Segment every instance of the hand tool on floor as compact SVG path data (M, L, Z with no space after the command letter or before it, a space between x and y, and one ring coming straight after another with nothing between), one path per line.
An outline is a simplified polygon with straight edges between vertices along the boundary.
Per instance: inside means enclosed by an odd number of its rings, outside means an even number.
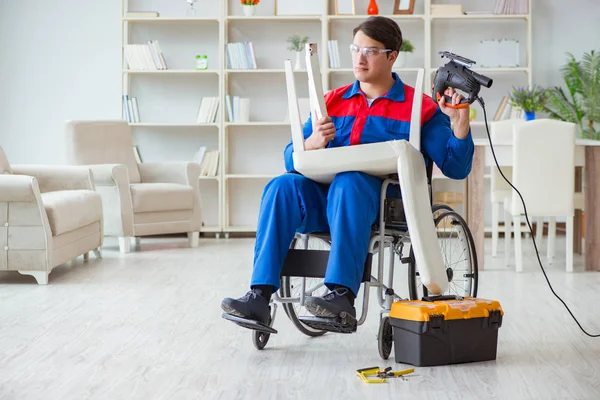
M369 367L357 370L356 373L365 383L385 383L387 378L395 377L399 377L404 375L409 374L414 372L414 368L411 368L399 371L391 371L392 369L390 366L382 370L378 367ZM369 376L377 376L377 378L369 378Z

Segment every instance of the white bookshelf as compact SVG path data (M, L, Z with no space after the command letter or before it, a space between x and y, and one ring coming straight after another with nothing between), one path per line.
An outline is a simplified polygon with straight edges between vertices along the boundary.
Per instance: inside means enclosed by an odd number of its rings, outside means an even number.
M333 0L323 0L321 13L317 15L274 16L274 0L261 0L253 17L244 16L239 0L199 0L195 17L186 16L187 3L183 0L122 0L122 44L141 44L148 40L158 40L169 69L137 71L128 69L124 54L122 66L122 93L137 97L141 121L130 124L143 161L190 161L200 145L219 152L219 169L216 177L202 177L200 183L204 220L203 231L227 235L232 232L254 232L263 189L272 178L284 172L283 151L291 137L289 126L284 120L287 109L283 63L287 57L295 63L295 54L287 50L287 37L293 34L306 35L318 43L325 91L354 81L348 47L352 39L352 29L368 16L366 12L369 0L355 0L356 15L336 15ZM488 119L492 119L502 97L514 86L532 85L531 46L532 0L526 15L480 15L432 16L430 4L458 3L450 0L416 0L413 15L392 15L393 1L378 0L379 14L396 20L402 29L403 36L415 45L415 52L409 55L405 65L394 68L406 84L414 85L418 67L427 69L425 88L431 87L431 80L437 68L448 60L439 58L438 51L447 50L478 61L476 45L480 40L505 38L518 39L520 44L520 67L509 68L473 68L495 80L491 89L482 88ZM241 70L227 68L226 43L245 41L253 42L258 69ZM227 94L250 98L250 120L246 122L229 122L224 98ZM216 123L197 123L196 118L201 97L219 97L219 109ZM329 68L327 42L331 39L338 40L341 68ZM461 0L464 10L493 10L497 0ZM485 136L482 110L476 104L477 117L472 126L474 136ZM302 69L295 73L300 97L309 97L305 86L306 70ZM159 18L140 18L124 17L127 11L159 11ZM194 69L195 54L208 54L209 69L200 71Z

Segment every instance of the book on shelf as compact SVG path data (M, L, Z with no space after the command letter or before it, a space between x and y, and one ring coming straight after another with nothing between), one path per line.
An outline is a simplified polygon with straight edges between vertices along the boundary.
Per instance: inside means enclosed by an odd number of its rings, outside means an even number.
M529 5L528 4L528 0L497 0L495 9L493 14L527 14Z
M218 171L219 151L217 150L207 150L206 146L201 146L194 156L193 161L195 163L200 164L200 176L216 176Z
M249 122L250 108L250 98L243 98L239 96L234 96L226 95L226 102L228 114L228 118L229 122Z
M217 119L219 107L219 97L202 97L200 103L200 105L197 117L197 123L213 123L217 122Z
M164 70L168 69L159 42L156 40L148 40L146 44L129 44L125 45L124 51L129 70Z
M510 100L508 96L503 96L503 97L494 116L494 121L497 121L511 119L522 119L524 115L522 110L518 108L514 107L510 104Z
M340 58L339 54L338 41L336 40L328 40L329 62L329 67L332 69L340 68Z
M132 123L140 123L140 116L138 106L137 97L129 97L127 94L122 96L123 117L127 122Z
M430 11L432 16L456 16L463 14L462 4L431 4Z
M128 11L124 14L126 18L154 18L159 17L159 13L155 11Z
M254 49L252 42L234 42L226 44L227 62L227 67L230 69L244 70L245 69L257 69L256 59Z

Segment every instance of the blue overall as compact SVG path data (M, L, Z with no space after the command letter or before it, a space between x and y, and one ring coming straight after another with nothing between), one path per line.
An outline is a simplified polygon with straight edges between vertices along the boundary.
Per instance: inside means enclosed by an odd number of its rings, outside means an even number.
M284 151L285 165L288 172L271 180L264 189L259 212L251 285L271 285L279 290L281 268L295 233L330 232L332 243L324 283L331 290L336 284L348 287L356 296L359 291L373 225L378 220L381 184L384 180L359 172L347 172L338 174L329 185L317 183L297 173L294 169L292 156L293 147L291 141ZM396 82L389 92L368 104L358 82L328 92L325 97L328 112L336 128L336 136L327 147L334 147L409 138L411 112L414 89L401 81L397 74L392 73ZM457 139L451 130L449 117L442 113L431 97L423 95L421 142L425 158L433 160L445 175L454 179L464 179L470 172L474 148L471 131L465 139ZM312 122L310 117L303 127L305 139L312 133Z

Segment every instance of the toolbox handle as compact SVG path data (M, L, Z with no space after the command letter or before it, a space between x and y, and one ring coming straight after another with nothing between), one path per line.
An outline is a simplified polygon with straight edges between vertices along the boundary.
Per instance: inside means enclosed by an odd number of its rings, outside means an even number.
M455 295L440 295L438 296L425 296L421 299L424 301L430 302L448 300L463 300L463 297Z

